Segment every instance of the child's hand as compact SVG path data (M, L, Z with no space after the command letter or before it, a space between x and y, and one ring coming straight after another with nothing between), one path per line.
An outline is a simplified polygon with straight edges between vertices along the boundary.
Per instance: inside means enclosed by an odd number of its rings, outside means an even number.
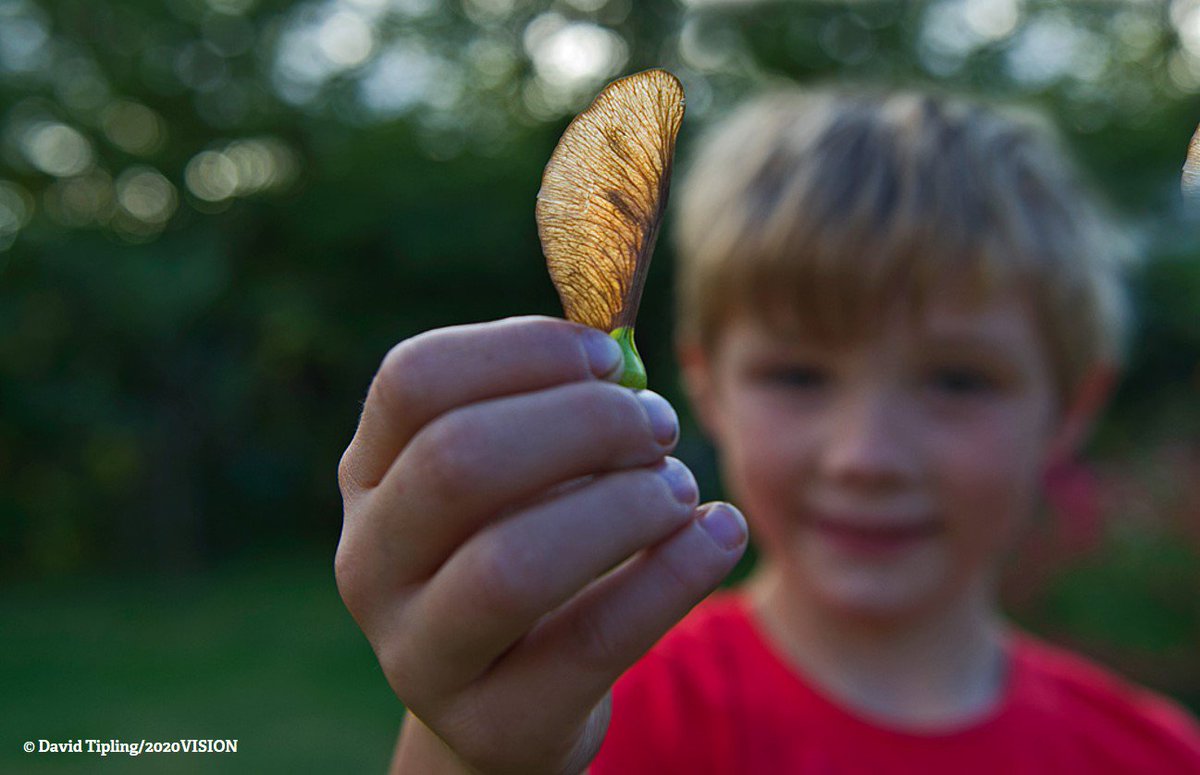
M600 747L608 722L608 691L614 680L729 572L745 546L745 522L729 506L697 509L697 488L685 466L665 456L677 441L677 419L665 400L606 381L620 366L621 350L601 332L551 318L524 318L433 331L403 342L387 355L371 387L356 435L342 459L339 474L346 516L335 565L339 589L350 611L367 635L394 690L410 711L396 756L399 770L425 773L473 767L483 772L555 773L582 771Z

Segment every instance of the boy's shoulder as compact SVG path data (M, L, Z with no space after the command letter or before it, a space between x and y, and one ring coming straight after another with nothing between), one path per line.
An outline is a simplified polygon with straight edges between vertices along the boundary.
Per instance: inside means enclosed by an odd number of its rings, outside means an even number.
M1010 699L1031 722L1053 721L1063 734L1082 737L1102 748L1143 748L1148 746L1176 751L1185 760L1200 762L1200 725L1182 706L1165 696L1138 685L1080 654L1049 643L1027 633L1014 633L1011 649L1014 673Z
M1143 725L1189 738L1194 745L1200 743L1200 725L1182 706L1165 696L1141 686L1085 656L1021 630L1013 630L1009 643L1012 677L1003 712L1010 710L1063 717L1056 722L1077 725L1115 723L1128 728ZM749 670L777 678L784 674L792 680L802 678L789 671L757 629L745 597L737 592L723 592L710 597L694 610L651 651L650 661L670 670L692 687L704 687L704 675L720 676L722 682L739 683Z

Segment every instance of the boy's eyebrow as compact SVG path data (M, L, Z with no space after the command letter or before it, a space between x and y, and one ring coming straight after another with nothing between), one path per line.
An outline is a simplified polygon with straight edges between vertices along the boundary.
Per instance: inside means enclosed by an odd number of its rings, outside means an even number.
M939 331L925 329L918 337L919 353L930 356L968 356L974 358L986 358L1024 365L1027 360L1023 343L1001 333L984 330L945 330ZM793 334L767 330L765 342L774 351L770 354L782 357L818 357L837 351L837 346L821 341L804 338L799 339Z
M989 357L1022 362L1021 348L1006 338L977 333L964 333L962 334L938 334L932 335L922 341L922 349L935 354L964 354L979 357Z

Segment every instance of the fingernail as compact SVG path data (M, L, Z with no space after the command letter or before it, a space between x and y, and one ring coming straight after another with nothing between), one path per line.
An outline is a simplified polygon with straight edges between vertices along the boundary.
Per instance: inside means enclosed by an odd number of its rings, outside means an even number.
M654 392L646 390L642 390L635 393L647 413L653 434L656 440L661 444L668 447L674 444L677 440L679 431L678 418L674 410L666 400Z
M696 504L699 499L699 492L697 483L691 471L681 462L673 458L665 458L654 470L666 481L677 500L685 504Z
M608 379L615 379L619 377L623 369L623 354L619 344L610 336L596 329L587 329L581 333L582 342L592 371L597 377Z
M727 503L717 503L708 507L697 521L700 526L716 544L724 550L728 551L738 548L747 540L748 530L744 517L738 509Z

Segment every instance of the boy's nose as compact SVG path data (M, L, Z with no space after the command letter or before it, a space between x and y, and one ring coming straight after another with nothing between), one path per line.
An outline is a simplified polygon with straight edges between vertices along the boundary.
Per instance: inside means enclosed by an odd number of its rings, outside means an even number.
M857 395L845 397L832 415L821 460L825 475L831 480L860 488L883 489L903 484L914 476L918 465L916 457L917 443L905 410L896 399L881 391L872 393L865 391Z

